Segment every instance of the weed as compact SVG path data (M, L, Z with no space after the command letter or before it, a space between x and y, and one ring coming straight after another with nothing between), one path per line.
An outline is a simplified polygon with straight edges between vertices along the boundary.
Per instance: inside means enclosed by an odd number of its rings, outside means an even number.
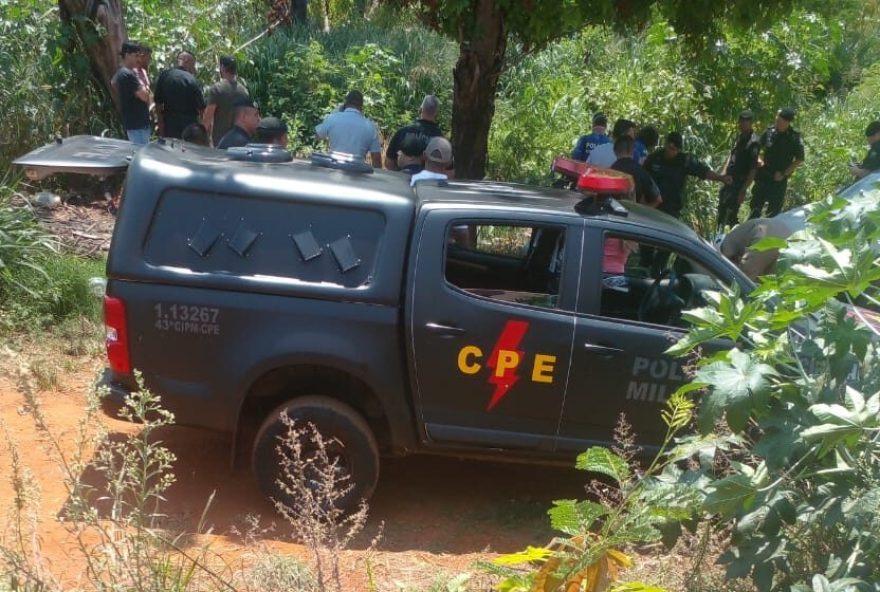
M365 527L368 509L364 500L353 513L347 514L339 507L339 503L350 490L347 474L340 470L337 458L332 458L328 451L328 442L311 423L300 426L285 414L280 415L287 429L285 437L279 444L282 459L282 477L277 481L288 498L297 502L290 505L276 501L276 508L292 527L295 535L309 550L313 559L317 590L339 592L344 590L341 577L341 554ZM380 532L372 541L370 549L374 549L381 535L381 527Z

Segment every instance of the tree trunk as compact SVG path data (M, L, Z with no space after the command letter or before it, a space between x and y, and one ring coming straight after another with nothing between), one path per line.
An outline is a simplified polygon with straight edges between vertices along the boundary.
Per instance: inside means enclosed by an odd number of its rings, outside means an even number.
M123 41L127 38L122 6L122 0L59 0L60 17L64 24L71 27L82 44L83 49L89 58L94 77L102 91L113 97L114 102L119 100L112 91L110 82L120 63L120 52Z
M456 177L460 179L480 179L484 177L487 162L489 133L495 109L495 99L498 81L503 65L507 40L502 14L496 5L496 0L477 0L476 13L472 21L479 24L469 35L460 41L460 54L453 72L454 81L452 123L452 135Z

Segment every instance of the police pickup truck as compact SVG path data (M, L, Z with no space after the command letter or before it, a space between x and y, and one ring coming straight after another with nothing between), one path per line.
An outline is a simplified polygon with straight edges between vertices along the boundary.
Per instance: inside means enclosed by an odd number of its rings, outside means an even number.
M576 192L493 182L424 181L412 188L407 176L325 158L299 162L280 150L257 146L225 152L164 140L136 151L126 142L79 136L39 149L16 161L33 180L59 171L102 175L127 170L127 179L110 250L104 306L109 366L102 378L117 403L135 388L135 368L180 423L233 434L234 450L249 453L256 478L267 495L280 500L278 439L285 431L281 414L312 423L336 442L335 456L354 484L344 504L368 497L378 481L380 456L425 453L535 461L567 460L591 445L610 443L617 419L623 412L645 446L660 442L664 430L659 414L667 396L686 380L680 364L663 353L684 332L681 311L700 305L704 292L737 285L746 292L754 286L735 267L685 225L657 211L627 201L589 201Z

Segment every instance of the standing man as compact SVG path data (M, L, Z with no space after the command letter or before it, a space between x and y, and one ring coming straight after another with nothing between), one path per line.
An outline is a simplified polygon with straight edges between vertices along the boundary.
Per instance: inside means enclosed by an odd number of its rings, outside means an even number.
M604 113L597 113L593 116L592 123L592 133L579 137L572 155L572 159L580 161L587 161L592 150L600 145L609 143L611 140L607 134L607 118Z
M234 113L234 104L241 99L249 98L248 90L237 77L237 64L233 56L226 56L220 57L219 64L220 81L209 87L205 93L206 105L203 116L203 123L212 138L212 144L216 146L233 125Z
M657 186L653 179L636 161L634 156L635 142L631 137L625 135L614 142L614 146L617 159L610 168L630 175L633 179L635 184L635 197L637 202L653 207L658 207L662 201L661 195Z
M759 161L750 203L750 219L761 217L765 205L767 205L767 217L772 218L782 210L788 179L797 167L801 165L804 159L804 147L800 133L790 126L796 113L788 107L778 110L774 126L767 129L760 137L760 148L763 154L763 162Z
M151 88L148 71L152 55L152 48L144 44L139 44L138 61L138 65L135 72L142 85L148 88Z
M596 166L608 168L612 166L617 159L614 150L614 143L608 142L598 146L590 152L587 162ZM615 123L612 132L612 136L615 141L625 136L635 139L635 123L626 119L618 119Z
M872 121L868 126L865 132L866 140L869 145L868 153L860 165L854 165L850 167L851 173L857 178L861 178L875 171L880 170L880 121Z
M731 150L724 168L724 174L730 176L732 180L731 184L722 187L719 193L717 228L720 232L726 225L732 227L738 224L739 209L745 198L746 194L754 179L757 171L758 155L760 146L758 138L753 131L753 115L751 111L747 110L740 113L738 120L739 133Z
M111 86L118 94L122 120L128 139L136 145L145 145L149 142L150 132L149 106L151 99L151 94L149 88L141 83L135 71L139 64L139 57L140 47L135 43L127 41L123 43L121 50L122 64L115 74L111 81Z
M664 147L656 150L647 157L644 164L644 168L655 181L662 196L662 202L658 209L678 219L685 204L684 192L687 176L693 176L699 178L729 184L732 180L727 176L722 176L714 172L710 168L687 153L682 152L683 142L682 134L676 132L671 132L666 137Z
M206 105L200 86L193 74L195 70L195 57L187 51L181 51L177 57L177 66L161 73L156 83L155 101L158 118L159 133L160 137L181 138L182 131L189 125L197 122Z
M233 105L234 120L231 128L220 140L215 147L219 149L227 149L231 147L239 147L249 144L261 121L259 112L254 103L248 98L239 98Z
M318 138L328 140L330 151L348 154L360 159L369 153L373 168L382 168L381 143L377 125L363 115L363 94L357 90L351 90L346 96L341 110L330 113L315 129Z
M423 100L420 107L418 119L413 123L401 128L392 136L386 151L384 164L386 169L394 171L400 170L403 166L398 161L401 152L410 156L419 156L423 154L431 138L444 135L441 129L435 121L439 111L439 101L435 95L426 95Z

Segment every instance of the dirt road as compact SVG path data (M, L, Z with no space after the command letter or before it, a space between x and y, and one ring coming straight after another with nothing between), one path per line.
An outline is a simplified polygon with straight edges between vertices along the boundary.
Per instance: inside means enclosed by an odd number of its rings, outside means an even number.
M370 504L370 520L362 537L356 541L346 559L354 582L366 577L361 555L382 522L385 531L371 565L382 590L416 589L441 573L467 571L475 560L546 543L551 536L546 513L553 499L583 496L583 475L567 470L521 465L478 462L428 456L384 460L377 490ZM212 536L194 539L200 545L206 540L233 559L243 554L246 542L235 532L244 530L246 515L259 515L262 528L279 521L270 504L261 496L247 467L229 468L229 444L222 436L190 428L170 427L160 432L161 441L177 455L175 484L170 489L164 509L172 526L182 532L194 532L209 496L216 494L206 517ZM40 524L43 552L55 573L67 582L81 572L71 538L57 518L67 499L60 469L36 431L30 409L15 382L8 375L0 377L0 418L22 455L21 461L35 474L41 491ZM55 387L40 394L51 429L63 446L74 446L76 425L83 412L84 400L101 360L78 358L64 363L71 371L60 376ZM290 541L290 531L278 522L265 540L274 550L306 557L305 550ZM9 447L0 444L0 500L11 500ZM106 418L111 437L120 438L135 432L138 426ZM0 514L5 524L8 520L8 504L4 504Z

